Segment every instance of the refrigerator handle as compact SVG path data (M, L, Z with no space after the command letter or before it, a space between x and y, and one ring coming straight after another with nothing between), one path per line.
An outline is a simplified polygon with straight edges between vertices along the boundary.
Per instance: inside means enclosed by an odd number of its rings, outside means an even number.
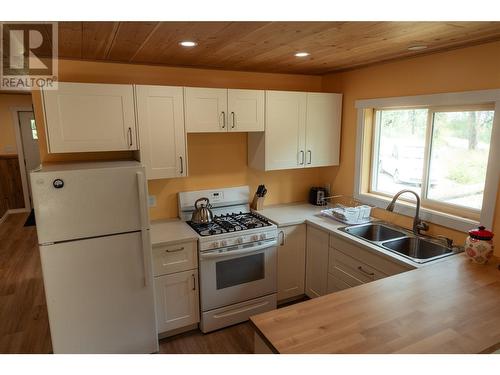
M149 251L150 246L149 239L148 226L149 228L148 216L146 204L146 181L142 172L136 172L136 174L138 185L139 204L140 212L141 231L142 245L143 259L144 281L144 286L147 287L148 285L148 257L147 251Z

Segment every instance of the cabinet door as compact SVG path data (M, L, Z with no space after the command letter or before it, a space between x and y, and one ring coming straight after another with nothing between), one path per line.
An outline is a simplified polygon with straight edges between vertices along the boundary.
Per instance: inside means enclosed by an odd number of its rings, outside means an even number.
M158 333L166 332L175 329L184 327L199 322L198 281L198 270L193 270L157 277L155 279L155 288L157 321Z
M266 91L266 131L265 158L266 170L270 170L285 169L303 167L305 162L305 132L306 110L306 100L307 94L301 92Z
M227 89L205 88L197 88L185 87L184 91L186 123L186 132L223 132L227 131L228 124L227 101Z
M137 150L137 146L133 86L129 85L69 83L59 82L57 90L43 90L43 98L49 153Z
M281 240L278 250L278 269L277 273L278 281L278 301L299 296L304 294L305 272L305 259L306 237L306 231L305 224L290 226L279 229L279 237Z
M308 225L307 227L306 264L306 295L312 298L318 297L327 294L328 257L329 247L329 237L328 233Z
M184 124L183 91L182 87L149 86L136 86L136 93L140 146L141 162L146 166L146 174L148 179L157 179L187 176L186 155L186 140Z
M229 116L228 123L228 130L236 132L251 132L264 131L264 115L265 93L263 90L242 90L228 89L228 112Z
M306 167L313 167L339 165L340 136L342 99L342 94L322 93L307 93L307 100L306 139Z

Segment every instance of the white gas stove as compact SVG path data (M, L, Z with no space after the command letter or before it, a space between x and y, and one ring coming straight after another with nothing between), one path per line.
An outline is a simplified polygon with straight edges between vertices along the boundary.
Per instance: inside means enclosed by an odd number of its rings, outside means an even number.
M247 320L249 316L276 308L276 267L277 227L262 216L250 211L248 203L250 198L248 186L242 187L179 193L179 217L187 222L199 235L198 243L200 266L201 317L201 330L207 332ZM195 201L203 197L209 198L214 216L213 222L208 224L197 224L190 222Z

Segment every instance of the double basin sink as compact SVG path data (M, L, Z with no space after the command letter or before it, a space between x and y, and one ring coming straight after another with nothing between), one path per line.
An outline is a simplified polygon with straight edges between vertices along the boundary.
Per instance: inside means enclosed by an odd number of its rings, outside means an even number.
M413 233L386 223L367 223L369 224L352 225L338 229L372 244L405 257L417 263L425 263L461 252L463 249L456 247L449 247L430 237L421 236L417 236Z

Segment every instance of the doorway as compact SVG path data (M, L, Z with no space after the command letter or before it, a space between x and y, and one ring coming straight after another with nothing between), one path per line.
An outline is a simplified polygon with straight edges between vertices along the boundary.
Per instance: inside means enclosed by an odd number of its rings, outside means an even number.
M30 172L36 169L40 166L40 156L37 130L33 111L18 111L18 121L22 148L22 152L19 153L19 157L25 159L19 162L24 162L27 186L28 190L30 205L32 205L32 197L30 177Z

